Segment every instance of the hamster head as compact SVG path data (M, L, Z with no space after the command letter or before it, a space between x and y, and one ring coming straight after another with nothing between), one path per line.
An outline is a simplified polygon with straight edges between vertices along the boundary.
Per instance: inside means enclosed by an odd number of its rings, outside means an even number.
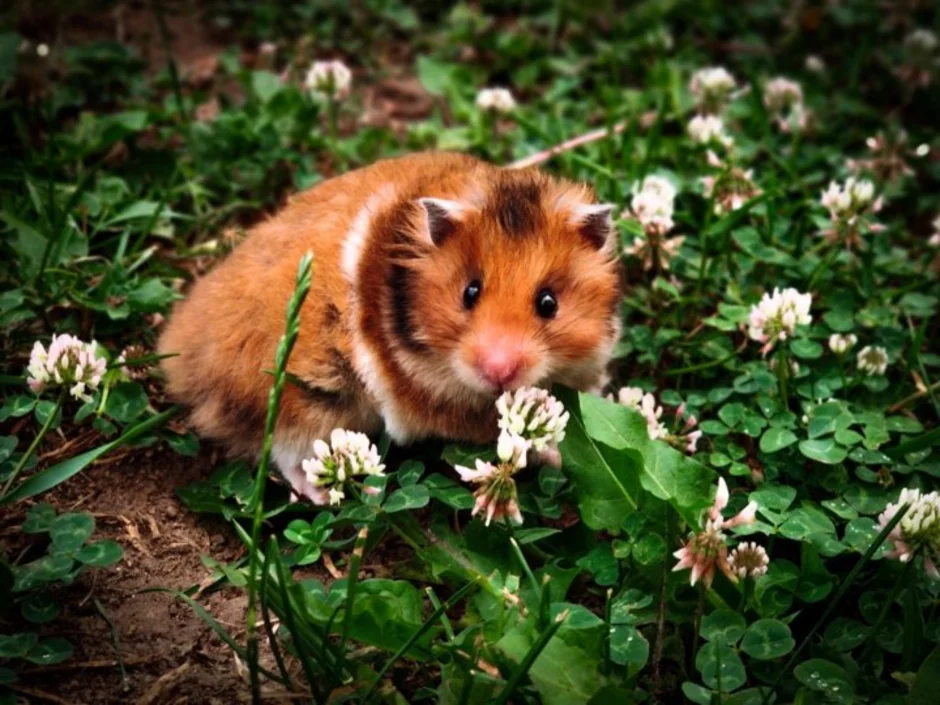
M393 247L387 285L386 326L396 360L413 379L443 397L491 397L507 389L558 382L580 388L594 386L601 378L619 333L620 278L610 206L594 203L592 193L583 186L554 180L539 172L499 171L468 197L453 199L422 197L406 202Z

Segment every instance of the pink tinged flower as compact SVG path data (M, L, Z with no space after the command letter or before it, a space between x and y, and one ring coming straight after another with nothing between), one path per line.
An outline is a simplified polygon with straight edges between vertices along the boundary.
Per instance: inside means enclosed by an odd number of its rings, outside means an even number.
M697 430L690 433L686 436L687 442L687 447L686 449L688 454L693 455L697 450L697 444L702 434L702 430Z
M908 507L905 513L889 534L894 548L885 555L903 562L910 562L917 553L923 554L925 571L932 577L939 577L936 564L940 558L940 492L923 493L917 489L904 488L901 492L897 502L888 504L885 510L879 517L879 524L882 529L890 523L902 506Z
M476 459L476 468L472 469L464 466L455 466L455 469L458 473L462 481L472 483L481 483L491 478L497 470L491 463Z
M725 481L722 477L719 477L718 486L712 507L709 514L710 519L714 521L721 519L721 513L728 503L730 496L729 490Z
M778 341L783 341L794 334L797 325L808 325L813 319L809 312L812 302L812 295L808 293L804 294L793 288L782 289L775 288L772 294L764 294L760 302L752 306L749 316L749 327L748 334L751 339L765 344L761 347L762 354L766 355Z
M723 528L733 528L742 525L754 523L756 520L756 512L759 506L756 502L752 501L734 517L728 520L723 523Z
M38 341L34 343L27 369L27 384L32 391L39 393L53 387L64 386L74 398L89 401L92 397L87 392L96 391L106 371L107 363L105 359L97 355L97 345L94 341L86 343L71 335L53 335L48 351Z

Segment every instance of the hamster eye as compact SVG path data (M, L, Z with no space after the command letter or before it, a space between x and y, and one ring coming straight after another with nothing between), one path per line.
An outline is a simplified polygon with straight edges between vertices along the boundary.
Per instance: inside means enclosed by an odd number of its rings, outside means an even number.
M478 280L473 280L466 287L463 294L463 302L464 306L467 310L471 310L477 302L481 293L481 282Z
M554 317L557 311L558 306L556 298L553 292L548 289L541 289L537 294L535 300L535 305L537 313L541 318L549 319Z

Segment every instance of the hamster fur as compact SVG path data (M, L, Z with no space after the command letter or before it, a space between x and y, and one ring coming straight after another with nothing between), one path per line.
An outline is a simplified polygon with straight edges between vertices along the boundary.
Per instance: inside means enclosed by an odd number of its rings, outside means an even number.
M190 406L196 431L225 445L232 455L256 458L260 450L274 358L300 258L308 249L315 255L312 287L301 312L300 332L287 369L305 384L285 384L274 440L273 459L297 492L304 493L301 459L311 456L312 442L339 427L375 434L384 426L398 444L432 436L475 442L493 441L497 431L494 400L503 389L558 382L583 390L599 385L619 334L619 268L609 205L598 205L588 187L549 177L533 169L508 171L461 154L427 153L382 161L327 181L294 197L275 217L259 225L176 306L161 337L158 352L178 354L162 361L169 396Z

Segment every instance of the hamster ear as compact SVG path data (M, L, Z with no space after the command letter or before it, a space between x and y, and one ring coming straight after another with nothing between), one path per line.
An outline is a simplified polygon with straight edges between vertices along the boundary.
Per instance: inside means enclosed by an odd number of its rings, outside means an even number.
M579 204L572 209L571 221L574 226L578 228L580 234L594 247L599 250L613 247L616 237L616 232L611 215L614 208L614 204Z
M456 201L436 198L421 198L417 200L424 213L424 222L420 228L420 233L436 246L440 246L449 236L453 234L466 209L464 205Z

